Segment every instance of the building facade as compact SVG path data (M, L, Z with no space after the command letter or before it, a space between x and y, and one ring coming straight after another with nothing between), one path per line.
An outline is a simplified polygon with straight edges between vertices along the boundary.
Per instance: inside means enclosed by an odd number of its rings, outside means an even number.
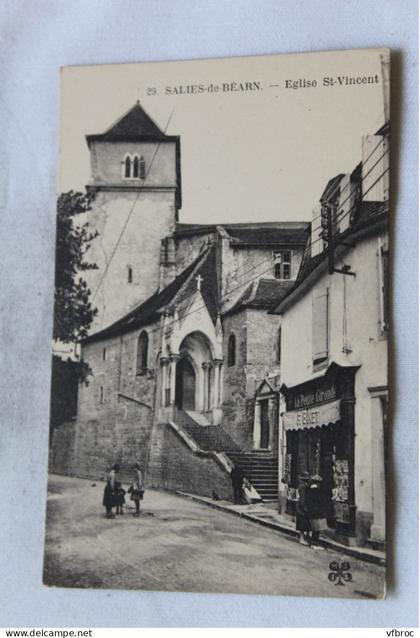
M274 311L280 316L282 338L279 455L279 499L281 512L294 519L300 476L304 472L321 475L329 532L348 544L370 544L377 548L385 544L385 469L388 391L387 341L389 328L388 305L388 161L389 128L385 126L374 136L365 136L362 146L362 161L350 175L337 175L328 182L312 224L312 232L296 282ZM319 213L329 206L332 213L334 249L329 251Z

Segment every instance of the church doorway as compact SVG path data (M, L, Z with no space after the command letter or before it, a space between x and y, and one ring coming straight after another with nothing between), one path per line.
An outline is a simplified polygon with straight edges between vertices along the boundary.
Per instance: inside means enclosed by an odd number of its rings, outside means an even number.
M178 363L176 369L176 379L175 402L177 408L187 410L195 410L195 403L196 381L194 368L187 358L181 358Z

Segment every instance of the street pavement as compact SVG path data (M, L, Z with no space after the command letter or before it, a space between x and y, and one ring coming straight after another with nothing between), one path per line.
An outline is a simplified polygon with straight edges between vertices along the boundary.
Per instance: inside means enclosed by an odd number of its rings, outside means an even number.
M65 587L128 589L281 595L349 597L356 598L382 598L384 589L385 567L357 560L333 551L309 548L277 532L183 497L157 490L146 491L139 519L132 516L134 510L128 500L124 515L106 520L102 500L104 483L74 478L50 475L48 491L47 524L44 569L44 581L46 585ZM328 579L331 561L350 563L351 580L338 585Z

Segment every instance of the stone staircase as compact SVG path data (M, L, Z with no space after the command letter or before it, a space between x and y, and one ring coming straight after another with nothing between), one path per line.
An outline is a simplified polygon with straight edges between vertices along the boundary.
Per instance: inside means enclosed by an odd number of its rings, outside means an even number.
M210 424L206 416L201 413L188 410L177 410L176 421L201 449L206 451L225 452L233 464L239 467L263 500L268 501L278 500L278 458L269 451L259 451L243 452L240 447L230 436L222 426Z
M220 452L240 452L239 447L221 425L212 425L202 413L183 410L178 410L176 420L177 422L202 450Z
M241 469L243 473L249 480L258 492L264 501L270 501L277 500L278 496L278 459L271 452L263 451L242 452L238 451L228 451L227 453L232 462Z
M184 410L184 413L197 424L201 426L209 426L211 425L208 419L203 413L190 410Z

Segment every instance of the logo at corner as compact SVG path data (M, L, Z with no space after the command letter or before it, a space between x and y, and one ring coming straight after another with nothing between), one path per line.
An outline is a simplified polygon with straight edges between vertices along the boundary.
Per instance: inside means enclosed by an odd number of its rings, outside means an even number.
M329 566L330 571L328 574L328 579L336 585L344 586L344 584L352 581L352 575L350 572L350 563L346 561L341 563L341 564L336 561L332 561Z

